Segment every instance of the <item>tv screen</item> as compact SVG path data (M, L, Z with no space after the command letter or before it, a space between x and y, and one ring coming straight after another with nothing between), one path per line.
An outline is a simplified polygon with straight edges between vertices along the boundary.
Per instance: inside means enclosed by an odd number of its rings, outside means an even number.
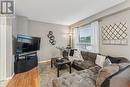
M40 50L40 38L38 37L34 37L23 35L17 35L17 39L16 43L17 45L16 49L16 53L21 53L35 51Z

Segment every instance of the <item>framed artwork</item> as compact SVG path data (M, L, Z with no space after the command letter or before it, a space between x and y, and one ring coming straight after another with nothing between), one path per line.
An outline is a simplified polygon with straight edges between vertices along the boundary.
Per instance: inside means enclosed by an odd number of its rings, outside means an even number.
M128 35L127 26L127 22L121 22L119 23L112 24L110 25L106 25L102 26L102 41L104 45L128 45Z

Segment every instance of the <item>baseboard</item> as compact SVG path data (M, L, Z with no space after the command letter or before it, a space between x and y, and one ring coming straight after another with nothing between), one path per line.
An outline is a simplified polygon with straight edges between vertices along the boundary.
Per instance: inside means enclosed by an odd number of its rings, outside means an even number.
M9 77L4 80L9 80L13 78L15 74L14 73Z
M14 76L15 75L14 72L11 76L1 81L2 84L0 84L1 85L4 87L6 87L9 82ZM0 85L0 87L1 87L1 86Z
M37 62L40 64L41 63L47 63L51 61L50 59L48 60L41 61Z
M9 77L5 78L2 80L0 80L1 81L6 81L12 79L14 75L14 73Z

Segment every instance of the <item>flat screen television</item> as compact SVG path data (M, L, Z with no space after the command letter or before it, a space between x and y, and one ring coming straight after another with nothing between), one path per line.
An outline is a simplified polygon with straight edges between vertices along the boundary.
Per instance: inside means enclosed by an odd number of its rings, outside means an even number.
M40 42L41 38L37 37L33 37L25 35L17 35L16 46L16 53L19 54L17 53L22 53L34 51L40 50Z

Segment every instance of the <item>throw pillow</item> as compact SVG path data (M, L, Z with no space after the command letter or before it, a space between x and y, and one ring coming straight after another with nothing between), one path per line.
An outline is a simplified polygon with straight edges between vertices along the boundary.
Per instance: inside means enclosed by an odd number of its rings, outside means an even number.
M73 60L80 60L84 61L82 56L80 52L78 51L74 51L74 55L73 56L69 56L69 60L73 62Z
M74 60L73 56L68 56L69 62L70 60L72 64Z
M95 63L101 67L103 67L104 61L105 63L106 56L101 55L97 55Z
M108 66L108 65L112 64L109 58L106 58L103 66Z
M112 63L119 63L120 61L121 60L115 57L107 56L107 58L109 58Z
M74 55L72 56L76 59L74 60L83 60L83 58L80 51L74 51Z

